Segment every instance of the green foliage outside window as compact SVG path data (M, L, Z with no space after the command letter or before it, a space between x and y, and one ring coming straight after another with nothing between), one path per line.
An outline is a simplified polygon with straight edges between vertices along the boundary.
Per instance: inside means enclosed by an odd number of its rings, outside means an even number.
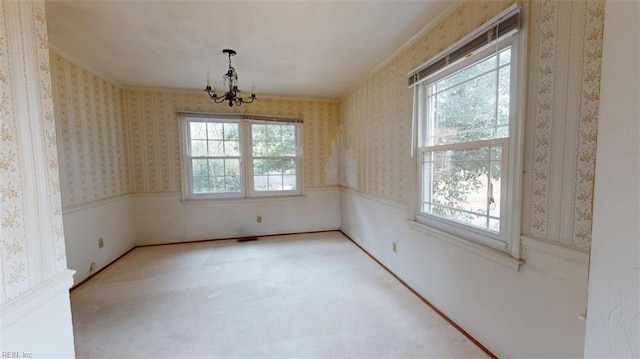
M450 76L427 86L429 131L426 146L433 146L508 137L509 114L510 48L498 54L485 59ZM486 217L488 211L470 202L470 196L485 191L485 199L489 177L493 183L501 180L501 147L481 147L477 148L429 152L425 153L423 170L431 173L425 173L424 179L431 177L431 186L425 185L423 199L430 193L431 213L440 216L454 218L467 224L478 220L478 216L458 209L474 212Z

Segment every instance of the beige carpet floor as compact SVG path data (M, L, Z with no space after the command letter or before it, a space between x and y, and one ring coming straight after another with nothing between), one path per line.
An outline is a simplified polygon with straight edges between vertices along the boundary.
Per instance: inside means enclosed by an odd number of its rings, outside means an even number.
M339 232L329 232L263 238L258 241L239 243L234 241L206 242L137 248L72 292L71 297L77 358L250 358L254 357L355 358L389 358L393 357L448 358L486 357L485 353L449 324Z

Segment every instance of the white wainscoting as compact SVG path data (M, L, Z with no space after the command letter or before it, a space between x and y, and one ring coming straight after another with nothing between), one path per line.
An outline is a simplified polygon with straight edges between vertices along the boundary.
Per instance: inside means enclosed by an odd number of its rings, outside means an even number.
M518 271L464 249L410 228L406 209L344 188L341 192L341 229L365 249L499 357L582 357L583 351L585 324L583 319L586 303L588 266L584 253L565 255L570 249L564 247L556 253L550 253L550 244L528 246L529 239L522 242L522 258L526 261ZM392 251L393 241L397 243L397 254Z
M63 211L63 217L68 266L76 271L74 278L76 284L80 282L104 267L135 246L134 209L133 196L122 196L74 207ZM104 248L98 248L98 238L103 238ZM97 263L95 272L90 272L90 263Z
M322 187L320 188L307 188L304 196L279 197L250 199L182 201L180 193L139 194L135 195L135 222L137 245L172 243L211 239L317 231L340 229L339 205L340 201L340 191L338 187ZM257 216L262 216L262 223L257 223Z
M0 316L1 320L0 333L0 348L2 352L2 357L23 358L75 358L71 311L69 297L69 288L73 282L71 270L65 270L12 300L0 306Z

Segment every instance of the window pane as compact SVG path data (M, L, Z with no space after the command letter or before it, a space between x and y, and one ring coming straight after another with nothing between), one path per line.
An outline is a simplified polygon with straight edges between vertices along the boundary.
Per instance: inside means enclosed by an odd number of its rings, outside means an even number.
M490 207L489 215L495 217L500 217L501 201L501 187L502 177L501 164L493 162L491 166L491 182L493 199L493 203L491 203Z
M252 124L252 139L255 141L265 141L267 137L266 136L266 132L267 130L266 125L260 124Z
M259 160L257 159L253 161L253 171L254 175L264 175L268 173L270 168L273 166L272 162L274 161L270 160Z
M224 154L227 156L238 156L240 153L239 148L240 146L238 141L229 140L224 142Z
M471 66L466 68L443 79L437 82L436 83L436 91L440 91L445 90L450 87L455 85L469 80L488 71L490 71L496 68L496 56L494 55Z
M257 191L267 191L268 189L268 176L264 175L256 175L258 176L254 176L254 190Z
M292 159L255 159L253 162L254 184L254 191L273 191L292 190L296 189L296 161Z
M503 66L510 63L511 61L511 49L510 47L505 49L499 54L499 65L502 66Z
M429 134L432 139L430 143L432 145L474 141L493 138L496 121L495 111L496 103L496 79L495 72L491 72L464 83L452 87L431 97L430 105L436 108L431 112L434 117L428 121L433 123L433 133Z
M295 126L293 125L286 125L282 127L282 139L285 141L295 142Z
M297 189L296 176L294 175L283 175L283 190L295 190Z
M287 174L296 174L296 161L292 159L284 159L279 161L279 164L282 170L282 173Z
M190 125L190 137L192 140L195 139L205 139L207 138L206 133L206 123L202 122L191 122Z
M498 116L497 121L498 125L507 125L509 121L509 112L510 90L510 69L511 71L510 65L500 69L499 72L498 99Z
M207 154L207 141L205 140L192 140L191 143L191 156L206 156Z
M423 175L422 192L422 212L488 230L492 230L489 224L490 217L499 217L499 206L501 174L499 161L490 157L500 157L501 150L495 150L500 147L480 147L480 148L433 151L425 152L423 158L422 171Z
M192 173L194 177L197 176L208 176L208 164L206 159L193 159L192 162Z
M427 85L427 101L426 122L424 126L426 133L426 142L420 145L427 146L474 141L495 138L504 138L509 136L509 125L511 78L511 48L507 47L497 55L492 55L453 74Z
M225 189L228 192L240 192L241 185L240 182L240 177L235 175L231 175L233 176L226 176Z
M211 176L215 176L224 175L224 160L222 159L210 159L209 162L209 175Z
M214 177L210 177L210 182L211 192L218 193L222 193L226 192L225 187L225 177L223 176L212 176Z
M235 123L226 123L223 125L224 135L224 140L229 141L239 141L239 124Z
M489 230L494 232L499 233L500 231L500 220L498 219L490 219L489 222Z
M222 140L223 138L223 124L221 123L213 123L213 122L207 124L207 135L209 140Z
M267 126L267 141L272 142L280 142L282 138L281 133L281 125L277 125L269 124L265 126Z
M209 179L209 177L195 176L193 178L194 183L194 187L193 189L194 193L206 193L210 192Z
M264 141L253 141L252 148L252 152L254 157L265 157L269 156L269 147L268 142Z
M297 145L295 131L295 125L270 124L262 125L258 125L254 124L252 128L252 153L254 157L272 157L297 156Z
M282 176L279 174L272 174L268 175L268 184L269 182L268 189L270 191L278 191L282 190Z
M208 142L208 156L224 156L223 143L223 141L219 140L211 140L209 141Z
M238 159L226 159L224 160L225 164L225 174L226 176L239 175L240 171L240 160Z
M283 141L280 148L280 156L296 156L297 154L297 145L295 141Z

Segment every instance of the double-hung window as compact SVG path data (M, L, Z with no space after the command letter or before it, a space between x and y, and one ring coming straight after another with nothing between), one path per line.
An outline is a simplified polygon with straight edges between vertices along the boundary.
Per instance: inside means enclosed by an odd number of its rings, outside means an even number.
M202 114L185 112L180 114L181 121L183 198L188 199L264 197L265 196L300 195L302 191L302 152L301 148L302 120L298 118L261 116L213 114Z
M521 178L520 117L517 110L518 98L517 84L518 35L519 9L513 8L486 25L478 31L412 73L409 84L415 87L415 149L417 172L416 220L426 225L510 253L512 244L511 236L519 234L519 197L515 191L519 190Z

